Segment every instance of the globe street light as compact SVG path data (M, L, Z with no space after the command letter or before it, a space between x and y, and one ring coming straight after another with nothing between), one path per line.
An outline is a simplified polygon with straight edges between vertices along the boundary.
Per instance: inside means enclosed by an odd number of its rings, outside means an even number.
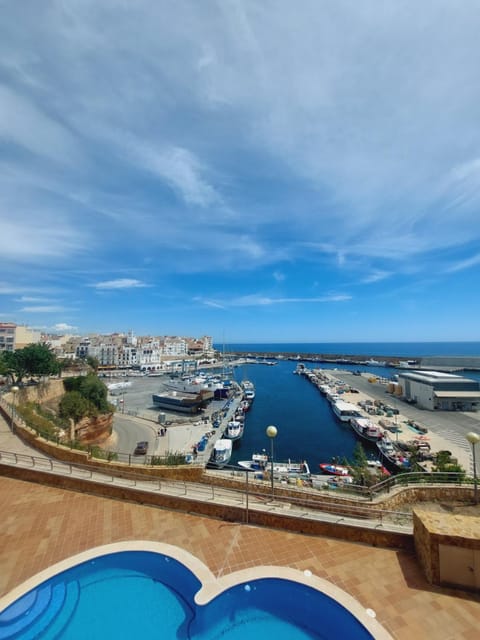
M15 405L16 395L19 390L18 386L15 385L11 387L11 392L13 395L12 403L11 422L11 430L13 434L14 432L14 421Z
M480 435L474 432L470 432L466 434L466 438L472 447L473 464L474 486L474 503L478 505L478 493L477 480L476 457L476 452L475 448L476 444L480 441Z
M271 442L271 486L272 500L274 497L274 439L277 435L277 427L271 425L266 428L266 435L270 438Z

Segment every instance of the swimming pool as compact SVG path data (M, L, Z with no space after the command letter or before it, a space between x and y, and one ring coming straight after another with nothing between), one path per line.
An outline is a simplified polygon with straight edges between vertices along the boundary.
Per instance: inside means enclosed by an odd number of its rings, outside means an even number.
M191 568L172 555L148 550L125 550L92 557L48 578L9 604L0 614L0 640L71 639L105 640L109 638L160 637L165 640L242 640L246 637L266 637L274 635L276 640L317 640L332 638L363 640L390 636L372 632L359 619L332 597L307 584L273 575L237 581L230 576L224 586L202 567L202 580ZM275 567L269 567L270 573L275 574Z

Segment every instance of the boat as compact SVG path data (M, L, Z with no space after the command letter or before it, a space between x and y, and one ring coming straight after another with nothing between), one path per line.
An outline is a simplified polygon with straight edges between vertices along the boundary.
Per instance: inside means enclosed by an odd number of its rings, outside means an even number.
M302 363L298 363L293 373L296 374L301 375L305 373L306 369L305 365Z
M253 454L250 460L239 461L237 464L241 467L253 471L262 471L266 468L268 461L268 456L264 453L259 454Z
M232 440L224 438L220 438L215 442L210 459L207 465L216 468L221 468L228 464L231 458L232 452Z
M239 440L243 436L244 430L244 422L237 420L233 420L228 423L226 429L224 433L224 438L230 439L231 441L235 441Z
M214 395L212 391L208 390L201 390L198 394L182 393L175 391L167 391L155 394L152 394L152 400L155 407L166 409L177 412L188 413L197 413L204 409L209 402L213 399Z
M333 402L332 401L331 406L333 411L339 420L343 422L349 422L353 418L361 417L362 415L357 406L351 403L341 400L337 400Z
M384 431L381 427L372 422L369 418L357 417L353 417L350 419L350 423L353 429L358 436L363 439L370 442L375 442L383 437Z
M388 438L389 437L385 435L375 443L383 460L392 470L397 471L401 469L410 469L410 462L407 455Z
M301 478L305 479L309 478L311 474L307 461L295 462L290 459L284 462L282 461L273 461L273 472L274 478L284 479L287 478ZM270 473L272 469L272 463L266 453L253 454L251 460L240 461L236 464L248 470L261 472L265 471Z
M217 385L208 381L202 377L197 378L179 379L171 379L164 383L165 388L170 391L175 391L185 393L197 394L201 391L207 389L214 391Z
M249 403L253 402L253 401L255 397L255 387L253 383L249 380L243 380L240 385L243 391L243 398L249 402Z
M386 361L379 361L372 358L370 358L364 362L365 365L370 366L386 366Z
M347 466L339 465L332 463L320 463L319 466L323 473L331 475L340 476L346 476L350 475L350 471Z

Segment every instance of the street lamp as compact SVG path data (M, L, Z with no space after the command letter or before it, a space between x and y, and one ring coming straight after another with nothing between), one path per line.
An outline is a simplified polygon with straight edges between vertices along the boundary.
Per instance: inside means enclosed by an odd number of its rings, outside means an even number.
M272 500L274 497L274 439L277 435L277 427L271 425L266 428L266 435L270 438L271 442L271 486Z
M478 493L477 480L476 457L476 453L475 448L476 444L480 441L480 435L474 432L470 432L466 434L466 438L472 447L473 464L474 486L474 503L478 505Z
M16 395L19 390L18 386L15 385L11 387L11 392L13 395L12 405L11 420L11 430L13 434L14 432L14 423L15 405Z

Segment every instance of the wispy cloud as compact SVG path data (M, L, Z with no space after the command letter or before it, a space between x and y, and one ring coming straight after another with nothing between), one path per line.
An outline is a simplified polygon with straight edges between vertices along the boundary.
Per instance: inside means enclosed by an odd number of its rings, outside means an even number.
M385 271L376 271L363 278L361 282L364 284L369 284L379 282L387 278L391 277L392 273Z
M36 306L28 306L21 309L20 311L26 313L62 313L69 310L63 306L57 305L38 305Z
M230 307L258 307L284 304L299 303L330 303L347 301L352 299L352 296L344 294L332 294L324 296L314 297L273 297L260 294L253 294L249 295L234 298L220 301L198 298L196 299L206 305L224 309Z
M453 273L464 270L469 269L480 264L480 252L478 254L466 259L458 261L458 262L446 268L445 271L448 273Z
M89 285L92 287L99 290L106 290L129 289L140 288L150 286L145 283L141 281L134 279L123 278L114 280L100 282Z

